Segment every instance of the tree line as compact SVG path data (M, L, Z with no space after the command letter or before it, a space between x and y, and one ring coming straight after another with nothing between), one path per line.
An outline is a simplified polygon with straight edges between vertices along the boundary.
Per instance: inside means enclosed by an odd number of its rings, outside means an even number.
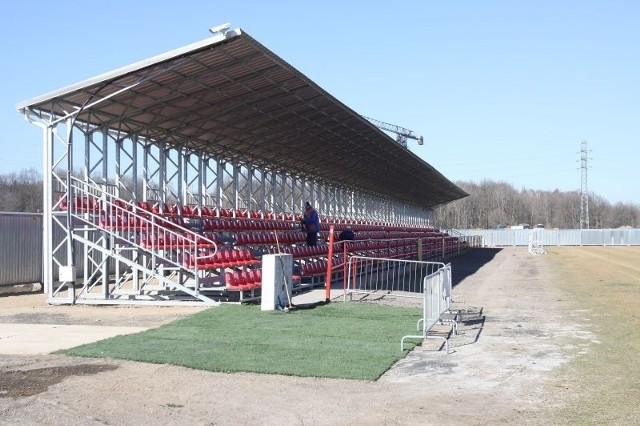
M42 208L43 186L41 174L36 169L29 169L14 173L0 175L0 211L11 212L24 212L35 213L44 211Z
M479 183L468 181L460 181L455 183L471 195L440 207L434 211L434 222L437 227L466 229L475 228L494 228L525 223L531 225L542 224L546 227L570 229L580 227L580 213L581 197L578 191L562 192L558 190L548 191L522 189L518 190L508 183L484 180ZM0 211L15 212L42 212L42 176L36 169L28 169L16 173L0 174ZM640 227L640 205L629 203L617 203L613 205L597 194L591 193L589 197L589 220L590 228L616 228L624 226Z
M471 195L440 207L434 210L434 223L438 226L444 228L473 229L479 228L488 229L524 224L532 226L541 224L548 228L573 229L580 228L581 206L581 195L579 191L562 192L558 190L548 191L524 189L518 190L508 183L484 180L479 183L468 181L459 181L455 184ZM631 203L619 203L612 204L602 197L591 191L588 202L589 228L599 229L629 226L635 228L640 227L640 205Z

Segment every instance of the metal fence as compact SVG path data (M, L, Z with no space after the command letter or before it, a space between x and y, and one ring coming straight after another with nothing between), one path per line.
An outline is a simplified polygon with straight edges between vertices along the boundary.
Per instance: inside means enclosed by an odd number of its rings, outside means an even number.
M531 232L536 232L539 239L541 235L541 243L545 246L621 246L640 245L640 229L634 228L620 228L618 229L539 229L535 230L529 229L459 229L455 231L467 236L479 236L482 240L482 246L486 247L507 246L528 246Z
M0 286L8 286L22 284L43 283L44 279L43 246L43 226L42 213L24 213L0 212ZM74 242L74 262L77 267L77 277L84 277L85 264L100 263L97 252L87 256L79 242ZM55 247L64 240L65 234L61 228L57 227L53 230L52 243ZM53 276L57 278L59 271L58 266L53 264ZM115 271L115 262L110 262L108 266L110 272Z
M457 327L455 319L447 320L443 319L443 315L449 311L451 306L452 277L451 274L451 264L442 265L440 269L424 278L423 285L423 315L417 324L417 330L423 332L419 335L405 335L401 340L401 351L404 350L404 344L405 340L410 338L439 339L444 341L445 350L449 354L448 339L441 335L434 335L429 333L436 324L440 324L447 322L453 326L454 334L457 334Z
M348 260L348 274L347 285L345 289L345 299L352 299L354 294L382 296L390 295L396 297L402 297L418 299L422 301L422 316L417 323L417 331L421 331L421 335L408 335L401 338L400 349L404 350L405 339L414 338L428 339L433 338L443 340L446 352L448 353L448 340L444 336L429 334L434 325L449 322L456 331L455 320L449 321L443 318L443 314L450 309L452 288L451 264L433 262L354 256Z
M403 297L421 299L425 278L442 268L444 264L440 262L433 262L357 256L351 256L348 261L347 274L348 274L346 295L357 294L393 294L398 297Z
M6 285L23 284L42 282L43 257L42 250L42 214L37 214L0 212L0 286Z

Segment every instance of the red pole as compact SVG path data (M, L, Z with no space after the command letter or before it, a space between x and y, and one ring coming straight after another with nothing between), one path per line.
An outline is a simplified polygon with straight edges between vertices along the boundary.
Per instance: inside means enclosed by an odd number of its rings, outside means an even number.
M343 242L343 290L346 290L347 286L347 271L348 267L347 262L347 243L348 245L347 241Z
M332 275L331 273L332 271L333 243L334 243L334 224L331 223L329 233L329 246L327 268L326 274L325 291L325 300L328 301L330 300L331 281Z

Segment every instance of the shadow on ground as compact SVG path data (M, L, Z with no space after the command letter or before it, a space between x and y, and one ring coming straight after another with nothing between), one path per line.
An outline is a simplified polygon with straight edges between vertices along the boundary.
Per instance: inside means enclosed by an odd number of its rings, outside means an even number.
M477 248L479 249L474 249L462 255L451 260L452 270L452 286L454 287L466 278L472 275L485 265L492 261L495 256L503 249L500 248Z

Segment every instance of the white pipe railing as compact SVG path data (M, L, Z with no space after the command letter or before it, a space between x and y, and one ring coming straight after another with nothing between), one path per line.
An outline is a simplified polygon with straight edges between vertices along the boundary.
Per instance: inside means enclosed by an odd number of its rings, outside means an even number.
M160 215L145 209L132 202L126 202L112 195L110 191L72 177L71 188L71 199L67 203L67 207L73 216L85 222L97 225L101 230L109 234L113 244L132 247L148 252L151 257L152 269L160 265L166 268L172 268L190 273L196 281L196 292L198 288L198 261L215 256L217 249L216 242L185 227L180 218ZM184 253L192 254L194 261L189 265L185 264Z

